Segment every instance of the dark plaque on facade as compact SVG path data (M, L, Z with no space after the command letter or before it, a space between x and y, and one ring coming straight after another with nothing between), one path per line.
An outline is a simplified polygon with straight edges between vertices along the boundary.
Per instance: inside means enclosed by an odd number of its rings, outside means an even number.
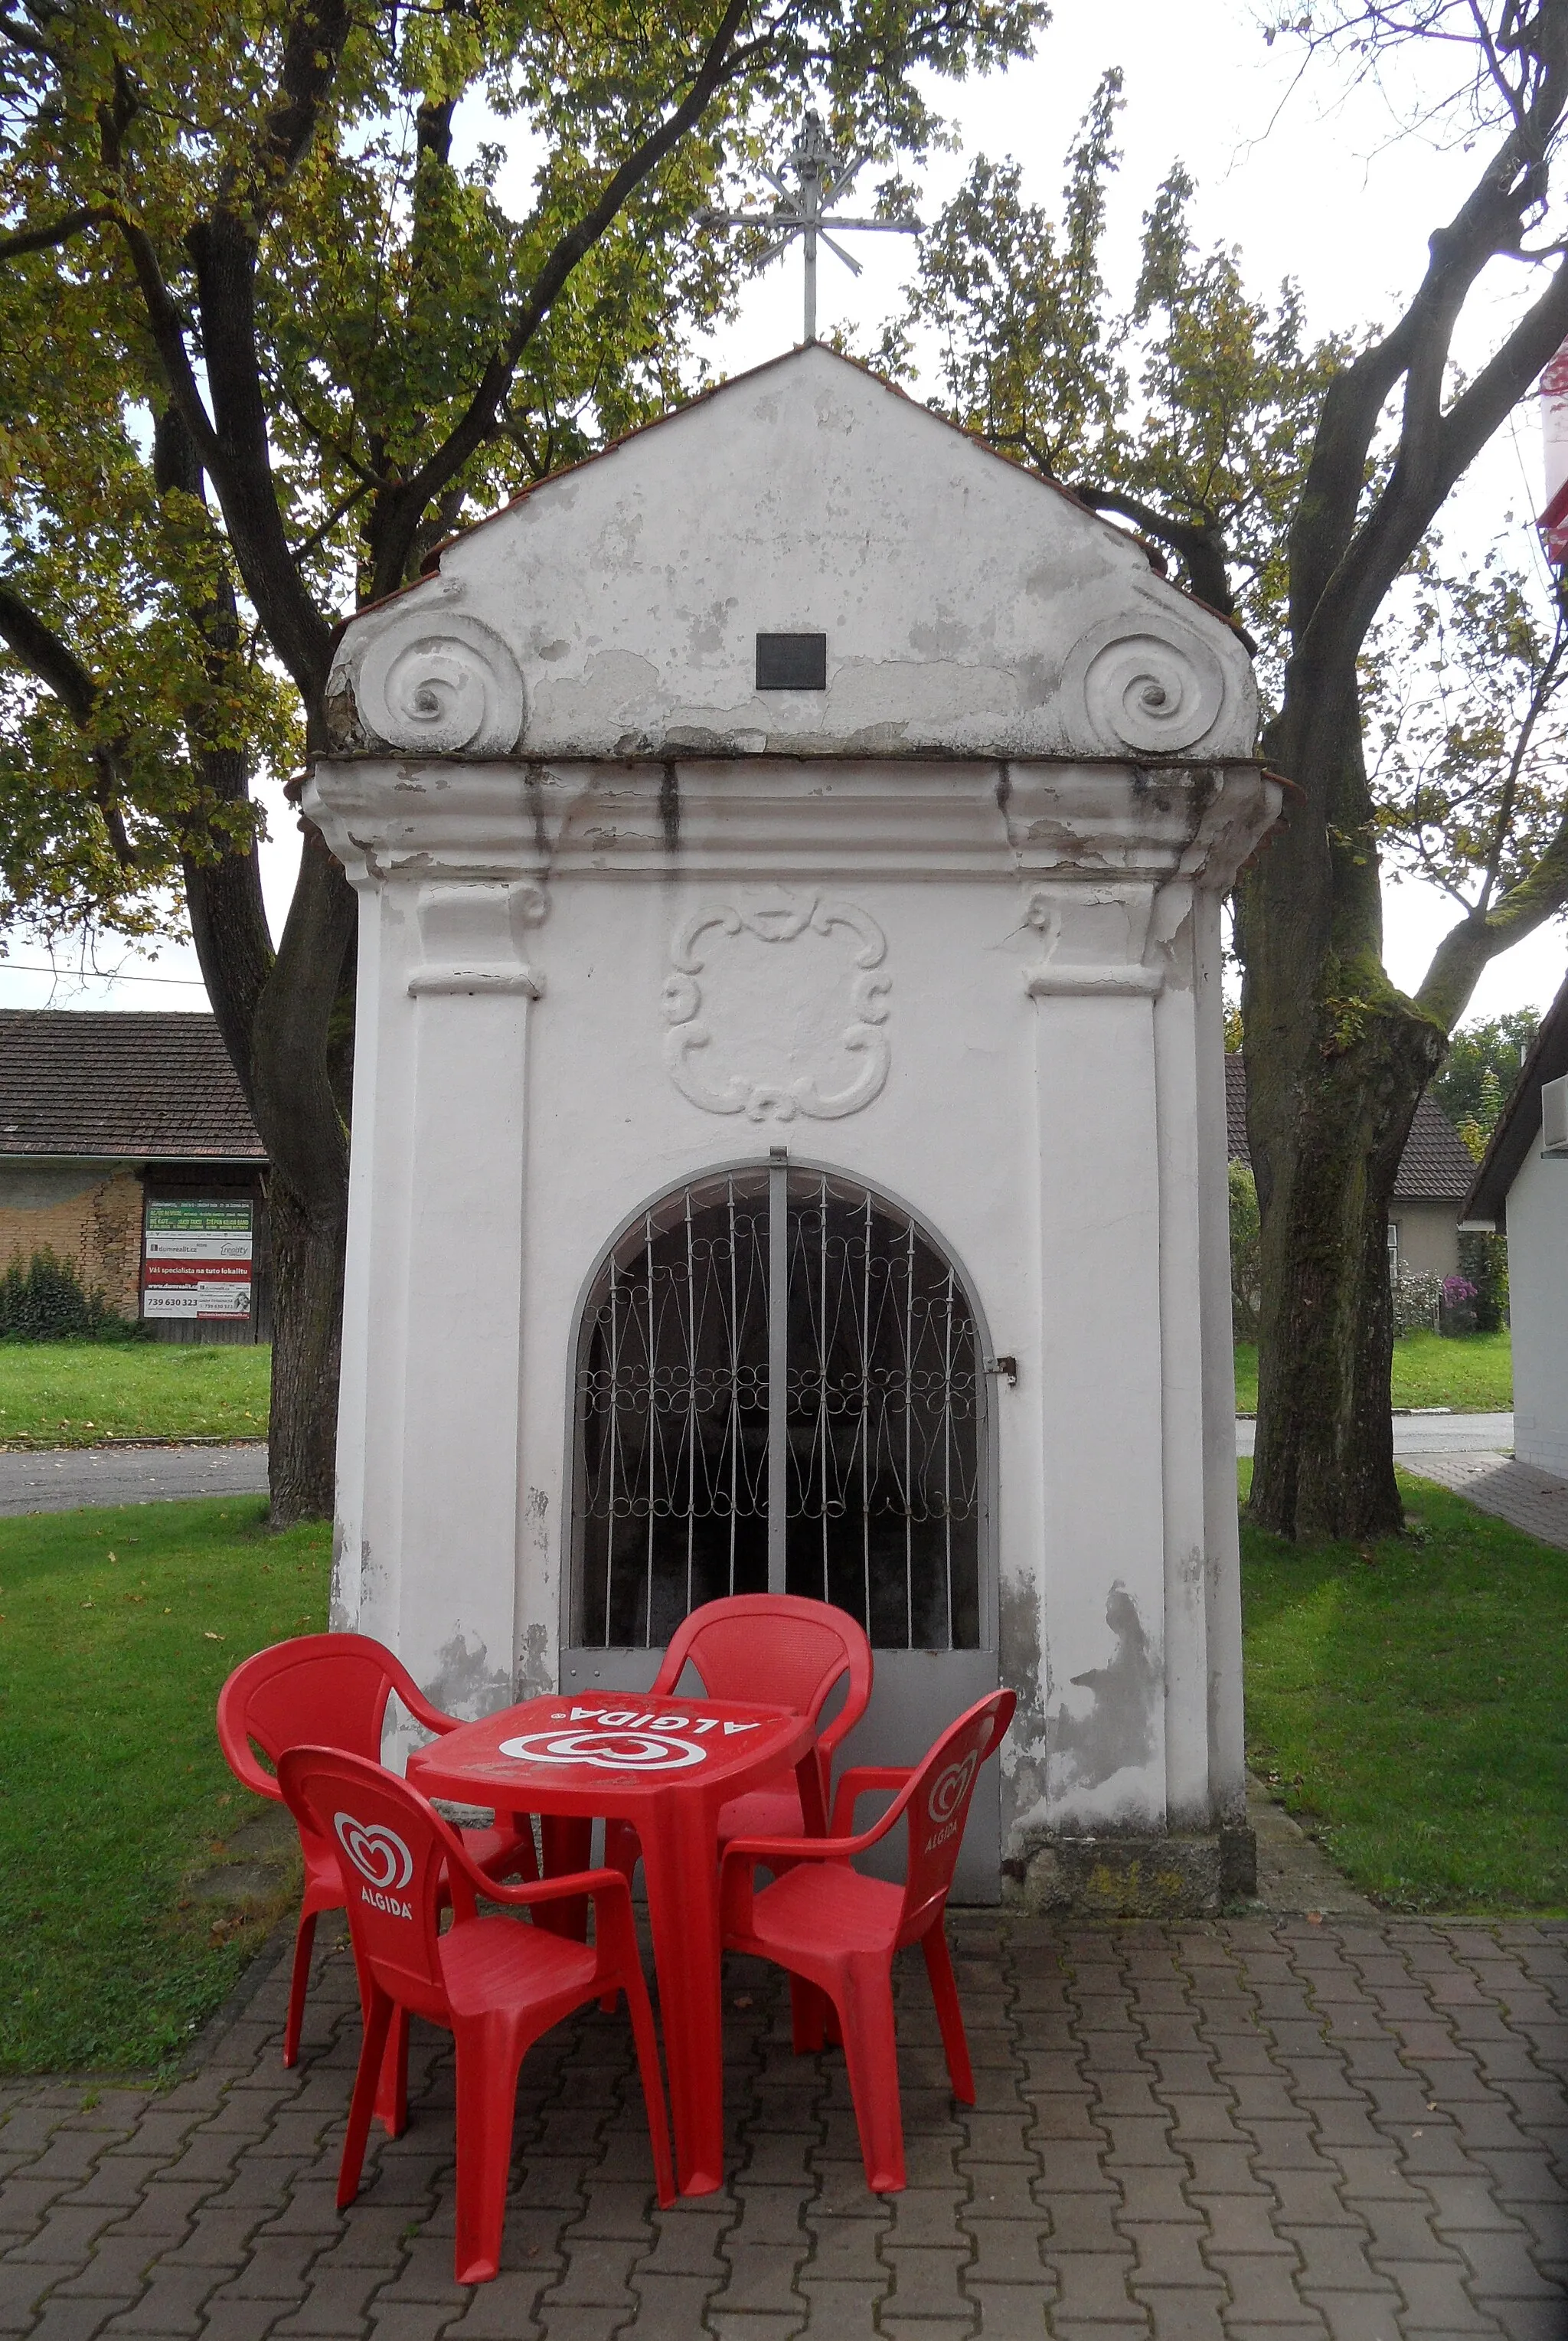
M759 691L824 691L827 687L827 639L823 633L757 633L756 687Z

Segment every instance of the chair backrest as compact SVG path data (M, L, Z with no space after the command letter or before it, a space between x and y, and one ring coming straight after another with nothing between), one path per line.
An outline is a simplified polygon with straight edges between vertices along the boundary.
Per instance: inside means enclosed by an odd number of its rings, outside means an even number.
M829 1755L865 1711L871 1692L873 1664L869 1642L860 1625L847 1612L828 1603L799 1597L759 1594L717 1599L690 1612L673 1635L652 1689L655 1696L672 1696L687 1662L695 1668L709 1697L779 1702L815 1719L837 1682L849 1675L844 1706L821 1733L818 1748Z
M249 1743L254 1740L275 1767L285 1749L303 1744L332 1746L372 1761L380 1760L383 1720L390 1695L405 1673L392 1653L373 1639L352 1633L327 1633L297 1637L263 1649L236 1668L223 1685L217 1704L217 1731L225 1757L238 1778L256 1792L277 1798L281 1789L255 1760Z
M980 1700L958 1718L929 1749L898 1801L904 1809L908 1834L908 1863L901 1928L905 1929L948 1895L979 1770L1009 1728L1016 1706L1016 1693L1003 1689Z
M439 2021L445 2017L447 2000L437 1947L443 1886L473 1915L473 1898L457 1837L414 1788L374 1761L323 1746L297 1746L283 1752L278 1768L282 1794L302 1828L329 1843L339 1866L356 1966L401 2003Z

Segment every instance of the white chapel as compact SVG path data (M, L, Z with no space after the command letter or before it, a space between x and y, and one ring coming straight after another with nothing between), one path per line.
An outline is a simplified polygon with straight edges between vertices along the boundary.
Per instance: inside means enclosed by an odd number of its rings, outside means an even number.
M346 627L332 679L333 748L316 762L304 803L358 890L362 915L333 1618L390 1642L440 1705L467 1716L554 1688L646 1688L674 1624L698 1601L769 1587L832 1599L868 1627L877 1690L849 1760L910 1760L947 1718L1000 1681L1017 1692L1017 1719L967 1843L960 1893L1050 1901L1119 1877L1156 1907L1211 1907L1236 1885L1245 1813L1220 970L1220 902L1279 805L1255 757L1256 703L1247 652L1233 628L1155 573L1140 544L842 357L808 344L535 488L444 546L429 574Z

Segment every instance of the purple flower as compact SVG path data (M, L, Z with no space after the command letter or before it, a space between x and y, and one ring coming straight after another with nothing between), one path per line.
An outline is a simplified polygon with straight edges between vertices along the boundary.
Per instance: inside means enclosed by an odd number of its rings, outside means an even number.
M1442 1285L1442 1293L1444 1303L1450 1307L1455 1307L1473 1300L1478 1297L1478 1289L1463 1276L1455 1274L1444 1279Z

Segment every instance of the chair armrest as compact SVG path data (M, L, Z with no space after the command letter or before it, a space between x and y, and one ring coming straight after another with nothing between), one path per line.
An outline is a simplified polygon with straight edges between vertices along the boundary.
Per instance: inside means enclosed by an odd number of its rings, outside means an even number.
M216 1727L222 1752L235 1778L249 1790L272 1801L283 1802L283 1791L275 1777L263 1769L253 1753L241 1718L227 1711L223 1696L221 1692L217 1708Z
M834 1798L830 1830L834 1838L853 1830L854 1806L861 1795L881 1791L902 1791L915 1776L913 1767L858 1767L847 1769L840 1777ZM894 1816L884 1816L884 1824Z
M842 1775L834 1802L833 1823L826 1838L751 1838L732 1839L723 1851L726 1868L734 1858L744 1858L750 1865L775 1856L799 1861L852 1858L878 1841L900 1817L915 1774L911 1768L855 1768ZM866 1831L854 1833L841 1825L852 1816L857 1797L879 1790L898 1790L893 1805Z
M830 1758L840 1744L862 1719L865 1710L863 1706L854 1707L847 1700L844 1706L819 1733L816 1744L818 1748Z
M459 1728L460 1720L433 1707L410 1678L395 1681L392 1687L398 1698L416 1722L437 1736L445 1736Z
M853 1855L873 1841L874 1832L862 1837L752 1838L731 1839L723 1849L723 1863L742 1859L751 1866L769 1863L775 1858L795 1861L844 1858Z
M720 1871L720 1935L723 1941L751 1935L753 1924L754 1868L759 1861L770 1867L785 1859L792 1864L849 1859L876 1841L895 1816L888 1816L870 1831L859 1837L798 1838L756 1838L733 1839L725 1847Z
M486 1901L516 1908L601 1895L625 1901L630 1908L630 1889L620 1871L606 1869L579 1872L547 1879L510 1885L490 1878L481 1871L473 1869L474 1888Z

